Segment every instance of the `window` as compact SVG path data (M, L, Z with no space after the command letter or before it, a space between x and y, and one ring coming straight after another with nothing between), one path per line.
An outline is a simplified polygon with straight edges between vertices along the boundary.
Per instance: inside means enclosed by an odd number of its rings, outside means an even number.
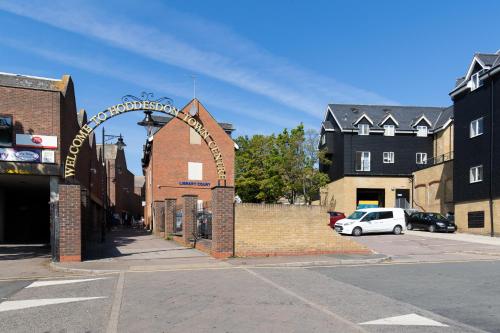
M428 133L428 129L427 126L417 126L417 136L420 137L427 137Z
M358 129L358 134L361 135L369 135L369 133L370 129L368 124L359 124Z
M356 171L370 171L370 152L356 152Z
M427 164L427 153L416 153L416 164Z
M382 211L384 212L379 212L379 219L388 219L393 218L393 212L391 211Z
M191 180L202 180L203 178L203 163L192 162L188 162L188 179Z
M321 143L323 146L326 142L326 136L327 135L323 134L321 136Z
M478 166L477 166L470 168L470 183L472 183L481 182L483 179L483 167L484 166L480 165Z
M394 152L383 152L383 163L394 163Z
M477 119L472 121L470 124L470 138L472 138L483 134L483 117Z
M394 136L395 134L395 126L393 125L384 125L384 135L387 136Z
M379 219L379 213L377 212L370 212L372 213L368 213L361 221L363 222L375 220Z
M12 117L8 116L0 116L0 146L9 147L11 147L13 143L13 130Z
M189 128L190 132L190 144L201 144L201 137L196 131L194 128L191 127Z

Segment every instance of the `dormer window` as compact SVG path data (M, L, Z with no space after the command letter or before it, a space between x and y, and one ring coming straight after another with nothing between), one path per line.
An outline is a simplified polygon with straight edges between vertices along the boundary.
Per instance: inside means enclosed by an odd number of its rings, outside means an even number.
M393 125L385 125L383 126L384 130L384 136L394 136L395 134L395 126Z
M358 127L358 135L369 135L370 128L368 124L359 124Z
M427 137L428 133L428 127L426 126L417 126L417 136L420 137Z

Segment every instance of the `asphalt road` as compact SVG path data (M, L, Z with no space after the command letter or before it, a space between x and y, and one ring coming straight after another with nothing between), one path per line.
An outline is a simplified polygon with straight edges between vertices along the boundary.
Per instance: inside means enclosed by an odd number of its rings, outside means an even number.
M0 332L229 332L477 332L481 331L500 332L500 262L476 262L427 264L399 264L345 267L280 268L227 268L125 273L100 276L85 276L54 279L0 281ZM400 325L379 325L367 322L403 315L405 319ZM411 324L407 318L418 320ZM432 325L419 326L414 323Z

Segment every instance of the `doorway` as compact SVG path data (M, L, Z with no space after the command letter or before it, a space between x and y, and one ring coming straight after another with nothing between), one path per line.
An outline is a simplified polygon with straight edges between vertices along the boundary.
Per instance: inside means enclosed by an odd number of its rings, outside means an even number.
M357 209L366 208L370 208L385 207L385 189L368 189L358 188L357 190L356 205Z

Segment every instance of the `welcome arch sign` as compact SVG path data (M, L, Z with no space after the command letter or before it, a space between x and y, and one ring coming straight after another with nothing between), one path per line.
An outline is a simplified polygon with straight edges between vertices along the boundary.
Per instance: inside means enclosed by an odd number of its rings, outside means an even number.
M204 140L207 144L210 150L216 165L216 169L219 180L226 180L226 171L223 159L222 154L216 141L212 135L196 115L192 115L183 112L174 106L171 99L164 97L156 100L152 100L153 94L149 93L142 93L140 98L131 95L127 95L122 98L122 103L113 105L91 117L87 123L82 126L72 141L68 151L64 165L64 178L69 179L75 176L75 172L78 158L82 146L94 130L98 128L101 124L110 119L128 112L137 111L146 111L159 112L176 118L182 121L195 130Z

